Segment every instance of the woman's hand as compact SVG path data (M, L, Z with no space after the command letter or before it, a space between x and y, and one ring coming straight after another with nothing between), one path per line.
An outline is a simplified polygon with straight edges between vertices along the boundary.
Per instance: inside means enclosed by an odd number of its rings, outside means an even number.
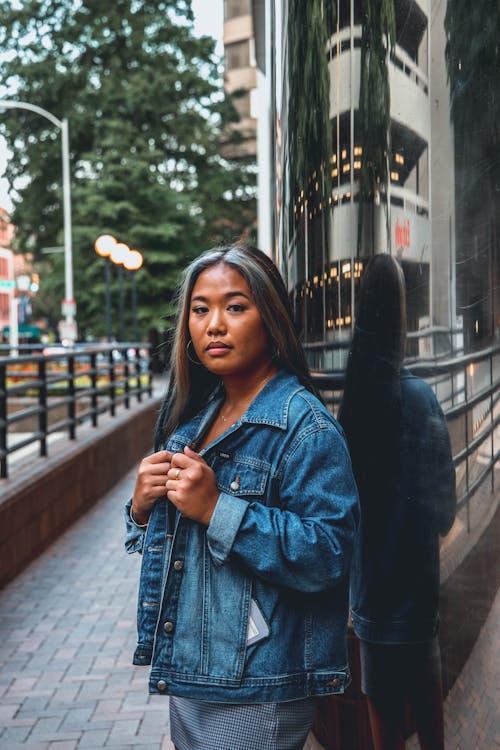
M168 499L175 505L182 515L206 526L209 525L219 494L215 474L199 454L186 447L183 453L173 454L166 484Z
M172 453L168 451L163 450L146 457L140 463L134 489L132 503L132 512L135 520L140 524L144 524L148 522L152 507L158 498L166 494L166 484L168 472L171 466Z

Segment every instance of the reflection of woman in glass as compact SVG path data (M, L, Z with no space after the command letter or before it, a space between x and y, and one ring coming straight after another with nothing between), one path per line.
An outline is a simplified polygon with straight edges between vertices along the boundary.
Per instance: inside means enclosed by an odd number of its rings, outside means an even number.
M440 750L444 747L440 658L438 639L439 535L447 534L453 522L456 502L454 470L445 418L430 386L412 375L402 366L406 328L404 277L398 263L389 255L376 255L368 263L361 285L355 331L349 357L344 394L339 416L347 437L359 490L362 510L360 529L355 547L351 576L351 607L353 626L360 640L363 691L367 696L371 729L376 750L404 749L404 719L406 711L410 707L422 749Z
M337 423L314 394L304 357L291 320L286 289L273 263L262 252L242 245L210 251L188 267L182 287L172 361L171 389L159 420L156 452L141 462L132 501L128 507L128 550L143 552L138 614L139 641L134 663L151 665L150 692L170 696L171 738L180 750L301 750L312 722L317 695L342 692L349 679L346 649L349 565L358 515L358 499L347 449Z

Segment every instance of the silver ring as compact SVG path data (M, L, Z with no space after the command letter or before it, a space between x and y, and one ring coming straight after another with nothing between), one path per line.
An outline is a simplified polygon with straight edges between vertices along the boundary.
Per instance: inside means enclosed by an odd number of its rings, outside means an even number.
M175 475L175 479L178 480L180 476L181 472L181 470L182 469L178 468Z

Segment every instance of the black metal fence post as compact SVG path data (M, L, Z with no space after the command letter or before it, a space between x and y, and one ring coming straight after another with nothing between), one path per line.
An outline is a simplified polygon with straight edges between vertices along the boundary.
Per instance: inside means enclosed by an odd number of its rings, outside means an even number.
M109 382L110 404L110 412L111 416L115 416L115 403L116 395L115 376L115 372L113 351L110 349L108 358L109 364L108 375L109 373Z
M97 357L95 353L90 354L91 382L91 419L93 428L98 426L98 407L97 376Z
M0 368L0 478L7 478L7 387L6 389L7 381L6 374L7 366L1 363Z
M130 390L130 386L129 379L130 375L129 360L129 354L127 348L124 352L124 358L123 362L124 372L124 390L125 392L124 401L125 406L128 410L130 407L130 400L129 396Z
M40 444L40 456L47 456L47 427L48 423L47 414L47 391L46 368L46 364L45 360L40 360L38 364L38 373L39 385L38 389L39 413L38 422L39 420Z
M69 397L68 406L69 430L69 435L71 440L74 440L76 436L76 415L75 392L75 379L74 356L70 355L68 359L68 393Z

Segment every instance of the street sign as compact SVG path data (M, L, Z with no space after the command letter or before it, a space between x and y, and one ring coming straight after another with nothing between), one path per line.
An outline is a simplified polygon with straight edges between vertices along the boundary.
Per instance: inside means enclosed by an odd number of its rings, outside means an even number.
M76 341L77 337L77 326L75 320L61 320L58 324L59 339L64 343L72 344Z
M69 300L63 299L61 306L61 312L63 316L76 317L76 300Z
M15 288L16 284L15 280L0 279L0 289L11 289Z

